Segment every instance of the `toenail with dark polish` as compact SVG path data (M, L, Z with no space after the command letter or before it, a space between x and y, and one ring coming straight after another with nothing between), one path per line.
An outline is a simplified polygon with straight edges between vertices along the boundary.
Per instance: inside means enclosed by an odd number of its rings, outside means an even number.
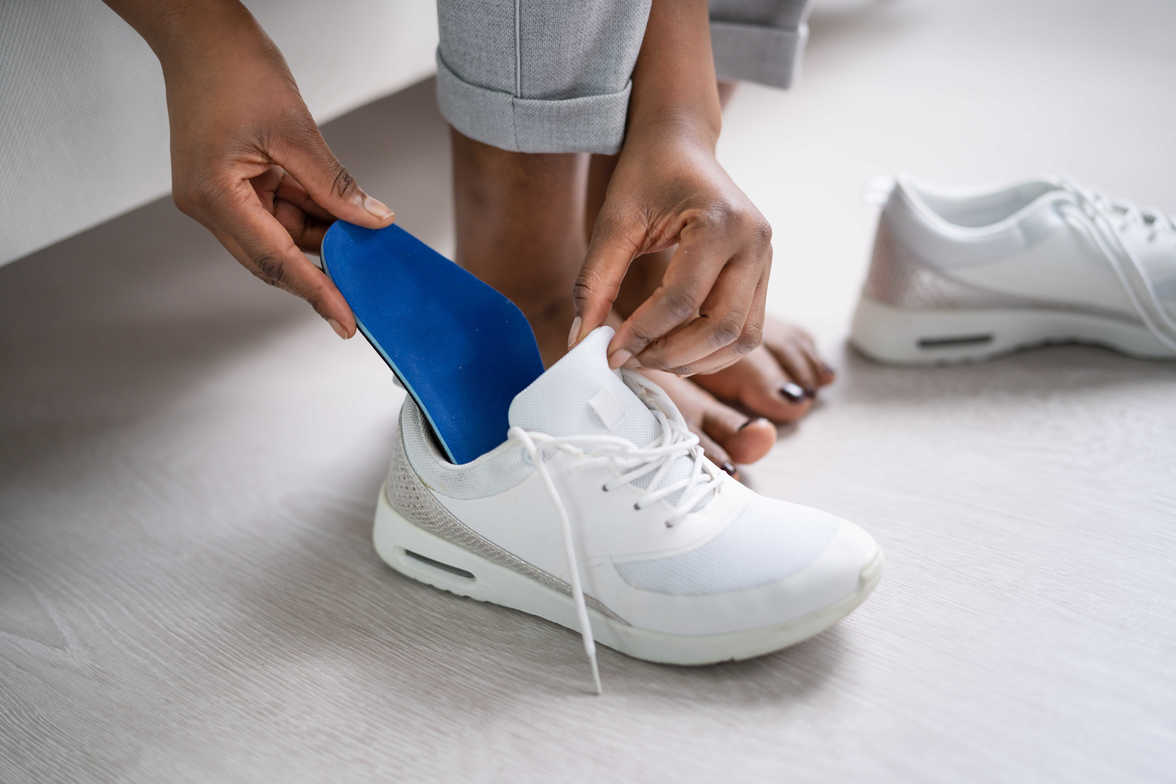
M792 402L796 403L804 400L806 393L804 389L797 384L789 382L781 386L779 390L780 394Z
M733 477L736 475L736 470L734 465L729 461L724 461L720 466L721 469Z
M760 422L769 422L763 417L754 417L750 418L745 422L738 428L737 432L741 431L750 425Z

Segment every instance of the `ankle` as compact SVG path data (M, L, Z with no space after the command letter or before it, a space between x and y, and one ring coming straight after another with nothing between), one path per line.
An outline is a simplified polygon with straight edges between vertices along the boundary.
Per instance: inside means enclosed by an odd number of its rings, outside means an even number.
M574 315L570 294L563 296L553 296L544 300L522 303L517 303L531 325L545 366L550 366L567 352L569 332Z

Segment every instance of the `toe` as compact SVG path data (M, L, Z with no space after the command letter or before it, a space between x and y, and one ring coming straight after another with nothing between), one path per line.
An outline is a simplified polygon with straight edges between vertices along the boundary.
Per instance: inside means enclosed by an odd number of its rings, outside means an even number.
M801 343L800 351L816 379L817 387L828 387L837 376L837 371L827 362L822 359L820 351L817 350L816 345L811 338Z
M724 471L733 477L738 477L738 472L733 459L722 446L704 432L698 432L700 443L707 458Z
M744 414L715 400L703 412L702 429L704 434L722 446L734 462L744 464L756 462L768 453L777 440L777 431L772 423L761 417L749 418Z
M699 438L705 454L714 463L732 476L736 475L735 464L737 460L728 450L722 429L716 426L714 408L721 405L713 396L690 380L661 371L645 369L640 372L659 385L674 402L690 428ZM728 408L739 420L732 429L737 429L747 418Z
M786 344L777 346L770 352L790 379L802 388L806 396L814 398L819 387L818 375L806 356L804 350L798 344Z
M691 430L697 434L706 454L715 464L734 475L735 465L755 462L767 454L775 443L778 435L774 425L761 417L747 415L721 402L692 379L686 379L663 372L646 369L642 371L644 375L659 384L678 407Z
M794 380L811 393L831 383L835 377L835 371L820 355L812 335L802 328L770 317L765 329L764 346Z
M833 382L836 374L833 368L821 357L814 344L810 342L802 346L802 352L816 380L818 387L822 387L827 386Z
M836 370L818 356L814 358L817 366L818 382L821 387L830 385L836 379Z
M737 401L751 412L779 424L787 424L797 421L811 408L812 400L802 386L787 375L777 360L767 351L755 350L738 363L716 374L694 377L698 384L721 398Z

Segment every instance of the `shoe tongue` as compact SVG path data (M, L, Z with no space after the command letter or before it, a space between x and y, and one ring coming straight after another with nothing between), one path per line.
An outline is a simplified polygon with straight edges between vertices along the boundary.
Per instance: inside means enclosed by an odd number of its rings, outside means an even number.
M629 440L638 446L645 446L657 436L657 421L642 401L607 364L607 347L614 333L611 327L603 326L594 330L574 348L516 396L509 407L508 418L511 425L556 436L612 434Z

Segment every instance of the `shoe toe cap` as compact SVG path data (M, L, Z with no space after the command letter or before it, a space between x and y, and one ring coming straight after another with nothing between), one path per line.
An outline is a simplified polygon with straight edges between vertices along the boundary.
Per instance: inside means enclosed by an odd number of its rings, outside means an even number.
M640 621L680 633L707 634L786 624L842 604L852 604L872 588L881 568L881 550L873 538L858 525L819 510L778 501L763 504L709 545L679 556L616 565L628 587L636 590L625 610L636 610Z
M882 550L870 534L854 523L842 520L836 536L822 555L822 559L828 560L835 571L849 575L856 575L860 578L865 571L879 560Z

